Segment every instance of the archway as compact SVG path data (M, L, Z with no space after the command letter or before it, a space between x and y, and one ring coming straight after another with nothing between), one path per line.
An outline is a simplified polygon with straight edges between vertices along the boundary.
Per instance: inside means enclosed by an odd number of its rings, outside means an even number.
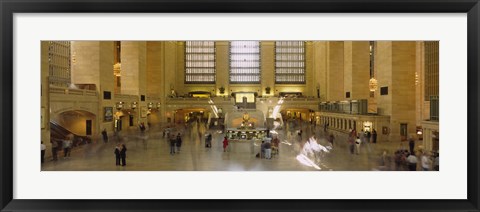
M57 124L76 135L84 136L88 136L95 135L97 126L96 125L96 115L90 112L81 110L71 110L62 112L55 116L51 117L51 122Z
M175 123L180 124L190 123L195 121L202 122L206 122L208 119L210 111L205 108L182 108L174 111L174 119Z

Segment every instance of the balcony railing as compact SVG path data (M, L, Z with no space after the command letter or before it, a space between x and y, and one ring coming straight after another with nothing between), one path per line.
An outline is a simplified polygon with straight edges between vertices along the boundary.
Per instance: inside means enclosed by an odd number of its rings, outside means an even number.
M73 89L67 88L57 87L53 87L51 86L49 91L50 91L51 94L64 94L69 95L88 96L97 96L97 92L94 90Z
M325 112L341 113L348 114L358 114L363 115L368 114L368 101L365 99L361 99L359 100L338 101L332 102L324 102L320 103L319 107L320 111Z

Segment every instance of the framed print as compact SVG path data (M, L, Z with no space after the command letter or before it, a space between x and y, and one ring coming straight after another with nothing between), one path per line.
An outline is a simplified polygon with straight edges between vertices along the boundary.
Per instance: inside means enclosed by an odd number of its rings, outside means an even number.
M457 1L450 0L416 1L286 1L281 0L216 2L207 0L174 2L161 0L142 2L125 1L51 2L1 1L1 111L2 123L0 152L0 211L50 211L61 210L96 211L172 211L236 211L360 211L383 210L419 211L479 211L478 78L479 5L477 0ZM52 189L52 185L67 185L67 191ZM43 91L40 97L29 88L37 86ZM43 141L40 154L35 141Z
M109 122L113 121L113 107L104 107L104 122Z

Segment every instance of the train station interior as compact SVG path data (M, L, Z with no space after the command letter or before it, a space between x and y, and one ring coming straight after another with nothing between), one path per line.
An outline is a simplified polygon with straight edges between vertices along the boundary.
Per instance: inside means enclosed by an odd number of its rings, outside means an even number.
M41 41L41 131L41 171L438 171L440 146L439 125L439 41L373 41L227 40L185 41Z

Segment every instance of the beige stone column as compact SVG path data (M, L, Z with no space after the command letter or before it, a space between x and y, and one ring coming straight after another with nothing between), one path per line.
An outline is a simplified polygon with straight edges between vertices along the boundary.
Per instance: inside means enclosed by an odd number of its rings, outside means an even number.
M376 77L378 84L378 88L375 92L375 96L377 103L377 110L379 115L385 115L390 116L392 109L392 97L391 93L392 75L392 41L377 41L376 55L375 62L376 73ZM380 95L380 89L383 87L388 87L389 95Z
M392 88L391 92L392 100L391 131L392 135L391 138L394 142L400 140L400 124L405 123L408 127L408 135L415 135L416 122L415 113L415 81L416 59L416 42L392 42Z
M401 42L379 41L377 44L377 51L376 64L379 89L376 93L378 104L378 111L380 115L386 115L390 116L389 137L390 141L398 142L401 140L400 133L400 128L401 124L407 124L408 135L414 135L416 126L415 109L415 93L416 89L415 84L416 56L417 51L415 42ZM381 87L388 88L388 94L384 95L380 95Z
M146 76L147 74L146 81L147 97L160 97L160 103L164 105L166 101L161 97L164 97L164 89L162 85L165 83L162 80L164 57L162 50L162 42L156 41L148 41L147 44L147 53ZM164 122L164 115L161 111L155 112L159 122ZM160 124L154 121L154 122L150 124ZM157 102L153 102L155 108Z
M215 93L219 93L219 88L223 86L225 89L225 95L231 95L230 91L231 89L229 85L229 42L227 41L216 41L215 46L216 44L216 82Z
M305 88L304 95L309 96L316 96L316 84L313 61L314 61L314 47L313 42L309 41L308 40L305 44Z
M370 77L370 68L369 61L370 63L369 50L369 41L345 41L344 44L344 92L350 92L350 99L369 99L369 87L368 85ZM347 99L345 93L343 98Z
M93 135L98 134L101 130L105 129L109 132L113 132L114 121L104 122L104 107L115 107L114 96L114 85L113 64L114 46L112 41L72 41L71 46L72 56L73 54L75 59L73 59L71 67L72 84L95 84L99 102L98 112L96 118L96 123L92 124L95 127ZM108 99L104 99L104 92L110 92L112 98Z
M328 85L327 78L327 42L323 41L314 41L313 43L314 47L313 58L314 56L313 63L314 83L315 87L315 92L314 96L317 97L317 92L316 90L319 89L320 93L320 100L322 101L326 101L327 93L327 83Z
M146 81L146 85L147 95L160 96L162 88L162 74L161 76L163 62L164 58L161 50L162 46L161 42L155 41L148 41L147 44L147 53L146 76L147 74Z
M121 45L122 45L121 57L122 59L122 68L121 72L122 76L122 81L121 88L122 94L134 95L138 95L136 112L135 114L136 120L134 120L134 125L143 122L147 123L146 117L141 117L141 108L147 106L145 101L140 101L141 95L146 95L147 88L146 83L146 78L147 74L146 69L146 59L147 61L146 52L146 42L134 41L122 41Z
M164 78L164 86L166 99L168 99L168 96L171 95L171 89L173 89L177 92L177 87L175 87L176 83L176 78L177 78L176 74L177 68L177 45L176 41L167 41L165 42L164 43L164 48L165 58L163 78ZM166 117L165 121L166 120L170 117L172 122L174 119L173 115L173 110L168 109L165 105L164 109Z
M114 42L110 41L102 41L99 45L100 60L99 65L99 86L99 102L100 104L98 109L99 111L97 118L98 122L95 126L97 126L97 134L101 133L102 130L105 129L109 132L113 131L114 125L114 121L105 122L104 111L106 107L113 107L114 112L115 110L114 87L115 89L114 80L115 80L113 72L114 52ZM103 92L110 92L112 98L108 99L104 99Z
M189 92L185 89L185 43L183 42L175 42L176 44L176 69L175 76L176 74L175 85L175 91L176 89L178 95L183 95Z
M261 52L261 90L259 94L260 95L264 96L272 96L274 95L275 87L275 52L275 47L274 49L275 42L273 41L262 41L260 42L261 46L260 48ZM270 94L268 95L265 92L265 90L266 87L271 87Z
M345 95L344 90L344 42L340 41L330 41L327 45L327 88L327 101L336 101L343 100Z

